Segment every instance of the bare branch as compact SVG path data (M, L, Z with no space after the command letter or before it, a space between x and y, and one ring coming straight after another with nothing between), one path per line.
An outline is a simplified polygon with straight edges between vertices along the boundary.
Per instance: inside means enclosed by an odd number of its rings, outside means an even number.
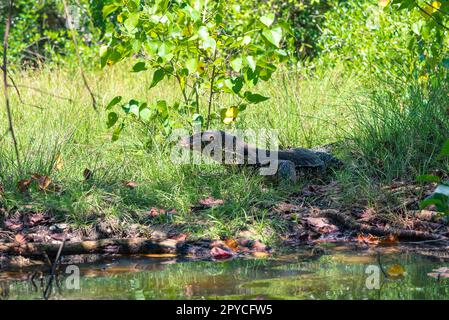
M94 110L97 111L97 104L95 96L89 85L82 66L82 60L79 51L78 43L73 26L69 25L68 27L69 27L70 32L75 48L75 50L78 62L81 75L85 86L89 93L91 97ZM68 21L71 21L70 16L67 5L66 0L62 0L64 7L65 14Z
M9 126L9 132L10 132L14 147L19 173L22 174L22 170L19 151L18 144L15 133L13 123L11 109L8 92L7 58L8 40L11 23L12 14L13 0L9 0L8 16L6 20L6 24L4 36L3 51L3 68L2 66L3 74L4 94L5 98L5 102L8 120Z

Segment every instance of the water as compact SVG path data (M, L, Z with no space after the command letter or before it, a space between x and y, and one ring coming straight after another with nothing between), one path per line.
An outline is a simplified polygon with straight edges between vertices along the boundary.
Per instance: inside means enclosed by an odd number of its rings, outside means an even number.
M188 261L169 256L148 256L109 258L91 264L85 263L76 264L80 269L81 276L78 289L71 289L66 287L75 284L63 273L67 265L61 267L60 289L55 288L50 299L449 299L449 279L435 279L427 275L434 269L449 266L449 262L445 262L427 258L415 253L405 253L401 248L390 248L382 251L381 258L382 268L386 271L392 266L398 264L405 270L404 274L396 278L385 277L379 268L376 250L354 250L334 245L318 255L307 250L265 258L248 258L217 262L211 261ZM35 281L36 287L27 279L30 275L30 270L2 270L0 274L0 296L4 299L42 299L43 290L40 286L39 279ZM367 284L377 284L373 281L379 280L379 289L368 288ZM370 265L373 271L373 279L365 272Z

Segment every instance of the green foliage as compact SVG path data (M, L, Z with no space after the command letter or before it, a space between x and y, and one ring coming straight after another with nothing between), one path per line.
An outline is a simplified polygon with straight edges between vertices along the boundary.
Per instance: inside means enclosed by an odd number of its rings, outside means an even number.
M151 120L159 121L167 133L174 127L181 127L188 123L209 127L211 121L218 118L221 113L217 107L233 114L233 121L238 114L232 110L243 111L247 105L266 101L268 97L252 91L260 80L268 81L279 63L288 59L288 54L283 48L284 35L290 32L288 24L276 20L274 14L270 14L256 18L242 18L240 5L222 1L193 0L153 1L142 3L138 0L134 0L124 4L119 1L112 2L103 8L104 18L113 14L118 24L114 23L114 31L109 33L108 44L101 47L101 66L112 65L127 58L137 56L139 61L131 69L135 73L148 71L154 73L149 90L159 85L164 81L177 81L182 98L171 105L165 100L160 100L150 104L133 100L122 106L125 116L121 118L114 133L114 139L119 135L127 120L131 117L145 122ZM217 105L216 100L224 94L232 97L228 105ZM230 125L229 116L221 119ZM118 121L113 113L109 118Z
M75 55L74 47L66 25L66 21L63 4L58 0L35 1L21 0L16 0L13 7L11 28L9 40L9 60L18 68L40 66L44 63L48 64L53 63L69 65L73 63ZM76 9L75 13L80 17L75 17L79 23L77 29L80 35L78 42L82 52L82 56L86 62L92 62L97 53L94 39L99 37L101 22L95 14L98 6L104 1L84 0L77 1L67 1L68 5ZM0 35L3 36L8 9L6 0L0 4ZM1 55L4 48L0 48Z
M353 129L349 135L354 145L351 151L360 168L373 176L388 181L396 179L406 179L419 175L428 170L440 167L445 162L438 155L440 147L447 140L449 129L449 120L447 116L447 108L449 101L447 94L447 75L436 75L432 80L424 84L417 81L410 83L395 83L389 86L384 85L378 89L373 89L369 98L356 104L354 111L356 117Z

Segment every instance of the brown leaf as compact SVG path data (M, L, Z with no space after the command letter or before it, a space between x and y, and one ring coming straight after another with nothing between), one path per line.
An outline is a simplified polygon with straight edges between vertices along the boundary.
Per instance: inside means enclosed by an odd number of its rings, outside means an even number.
M54 170L57 171L61 170L63 166L63 162L62 159L61 154L58 153L58 154L55 160L54 166Z
M16 234L14 238L15 242L19 244L25 244L27 243L26 236L22 234Z
M253 252L252 255L255 257L260 258L264 258L269 256L270 254L266 252L261 252L255 251L257 252Z
M338 227L332 224L330 224L326 218L318 217L317 218L313 217L307 217L306 220L310 227L315 231L319 233L330 233L338 231Z
M3 186L0 182L0 196L2 196L3 195L5 191Z
M136 182L132 181L124 181L123 184L125 187L129 188L133 189L131 188L135 188L139 185Z
M149 216L153 218L167 213L166 212L164 209L162 209L154 207L152 208L151 208L148 214Z
M91 179L93 175L93 173L90 169L86 168L85 170L84 168L83 175L84 179L87 181Z
M36 214L32 214L29 218L29 223L32 227L33 226L39 223L44 220L45 217L44 217L43 213L34 213Z
M208 197L206 198L199 201L199 202L202 206L209 207L214 207L225 204L224 203L224 200L220 199L216 199L212 197Z
M232 257L233 255L232 251L228 251L220 248L218 247L213 247L210 252L211 256L215 259L227 259Z
M397 235L396 235L391 234L386 237L382 238L379 242L380 245L391 245L396 244L398 243L398 239Z
M255 241L254 241L252 245L252 249L258 252L266 252L268 249L268 247L264 244L261 242L257 240Z
M190 234L188 233L182 233L177 235L176 235L172 237L171 238L171 239L181 242L185 241Z
M238 249L239 246L236 240L232 239L227 239L223 241L231 250L235 252L239 250Z
M28 190L33 180L31 179L23 179L18 182L18 188L20 192L24 193L28 192Z
M10 219L6 219L4 222L5 227L12 231L16 231L14 232L21 230L24 226L22 222L19 219L15 218L8 218Z
M379 238L370 234L366 235L360 234L357 237L357 241L367 244L372 244L376 245L379 244Z
M38 180L38 185L40 190L44 191L47 190L50 185L52 181L51 180L48 176L41 176Z

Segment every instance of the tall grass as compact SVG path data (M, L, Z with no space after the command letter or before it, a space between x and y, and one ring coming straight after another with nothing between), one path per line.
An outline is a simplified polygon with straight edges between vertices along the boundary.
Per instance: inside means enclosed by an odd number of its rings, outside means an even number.
M354 104L352 108L355 119L349 138L352 143L351 151L359 170L363 171L372 177L385 181L390 181L394 179L413 180L415 176L442 164L435 161L435 157L444 142L449 136L449 103L447 79L444 75L436 76L428 82L397 83L393 86L384 84L371 92L366 98Z

